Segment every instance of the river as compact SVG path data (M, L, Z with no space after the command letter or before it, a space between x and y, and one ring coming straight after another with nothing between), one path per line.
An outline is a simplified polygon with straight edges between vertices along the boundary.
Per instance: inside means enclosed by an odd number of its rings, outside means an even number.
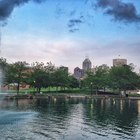
M10 100L0 100L0 140L123 140L140 140L140 100L124 100L112 98L104 99L96 99L74 98L53 98L51 99L31 99L33 100L28 99Z

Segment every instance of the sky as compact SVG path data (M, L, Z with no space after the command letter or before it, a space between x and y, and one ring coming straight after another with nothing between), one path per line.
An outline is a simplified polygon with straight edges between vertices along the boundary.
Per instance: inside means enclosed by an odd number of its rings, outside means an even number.
M127 59L128 63L133 63L137 72L140 68L140 1L138 0L0 0L0 21L1 43L0 47L1 51L0 56L6 58L9 63L20 61L26 61L29 63L35 62L37 61L46 63L50 61L57 66L61 66L61 65L69 67L70 72L73 73L73 69L78 66L78 67L82 68L82 64L83 60L87 57L91 60L93 67L98 66L103 64L107 64L108 66L112 66L112 60L116 58L123 58Z

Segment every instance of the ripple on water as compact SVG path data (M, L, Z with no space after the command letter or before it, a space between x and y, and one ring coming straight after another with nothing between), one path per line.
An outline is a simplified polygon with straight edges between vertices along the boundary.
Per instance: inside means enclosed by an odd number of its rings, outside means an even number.
M122 116L125 115L128 117L126 112L120 114L120 111L116 109L115 105L106 108L102 108L99 103L98 108L94 107L90 108L90 104L78 101L80 102L67 105L67 110L65 104L60 106L55 105L50 103L48 107L46 104L41 107L36 107L32 105L36 113L28 111L26 112L22 111L0 111L0 140L57 140L95 140L93 139L102 140L120 140L124 139L125 140L129 139L134 140L139 140L140 132L140 118L137 117L135 112L134 117L130 116L129 120L122 119ZM106 101L103 105L105 106Z
M15 139L15 140L19 138L17 137L23 136L24 132L22 129L22 125L23 126L31 120L35 113L33 112L25 112L9 111L0 111L0 139L4 139L2 140L9 139L7 140L11 139ZM21 129L21 133L20 131Z

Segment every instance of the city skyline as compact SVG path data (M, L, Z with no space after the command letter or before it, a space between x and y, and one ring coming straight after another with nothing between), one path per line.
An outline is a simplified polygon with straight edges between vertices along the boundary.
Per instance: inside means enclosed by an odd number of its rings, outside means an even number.
M88 56L94 66L99 65L106 64L112 67L112 60L120 55L121 55L121 58L125 58L128 60L128 64L133 62L135 66L138 71L140 67L139 61L140 59L139 51L140 53L140 7L137 5L140 5L140 1L134 0L121 0L123 1L115 0L107 0L106 2L103 0L79 0L75 1L59 0L61 1L54 0L53 2L50 0L45 1L41 0L34 0L22 1L17 0L19 3L9 3L9 7L4 5L4 0L2 0L0 0L0 14L1 34L1 56L12 62L25 60L30 63L37 61L41 62L47 62L51 61L53 63L57 66L62 66L60 65L68 66L71 72L73 72L73 68L81 66L84 59L87 54ZM11 0L5 0L8 3Z

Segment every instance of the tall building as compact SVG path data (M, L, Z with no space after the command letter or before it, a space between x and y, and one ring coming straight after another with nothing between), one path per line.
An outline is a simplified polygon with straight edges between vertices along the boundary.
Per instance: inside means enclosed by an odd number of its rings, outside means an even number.
M86 71L91 70L92 64L90 60L88 59L90 58L87 58L83 61L82 68L85 72Z
M123 59L119 58L117 59L113 59L113 66L120 66L127 65L127 59Z
M83 78L84 74L84 71L78 67L77 66L74 70L74 75L73 75L77 80L81 80L79 79Z

